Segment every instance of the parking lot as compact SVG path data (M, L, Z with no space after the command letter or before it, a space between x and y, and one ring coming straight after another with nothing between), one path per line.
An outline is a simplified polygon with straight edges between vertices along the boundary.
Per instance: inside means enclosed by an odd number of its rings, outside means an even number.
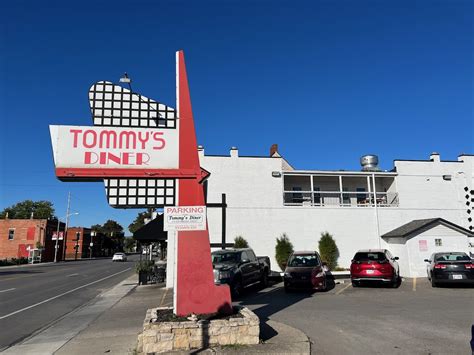
M285 323L301 330L309 336L312 342L312 353L317 354L471 354L469 342L471 338L471 326L474 322L474 287L450 287L432 288L426 277L416 279L404 279L399 288L390 288L377 285L355 288L347 281L334 285L328 292L314 292L306 291L285 293L282 283L276 283L264 290L250 289L236 302L254 310L262 320L269 319Z

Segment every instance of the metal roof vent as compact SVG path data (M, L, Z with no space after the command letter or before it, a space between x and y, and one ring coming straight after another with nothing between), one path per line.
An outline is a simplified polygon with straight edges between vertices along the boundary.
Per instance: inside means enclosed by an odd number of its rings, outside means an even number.
M365 155L360 158L360 163L362 167L361 171L381 171L380 167L378 165L379 161L377 155L369 154L370 155Z

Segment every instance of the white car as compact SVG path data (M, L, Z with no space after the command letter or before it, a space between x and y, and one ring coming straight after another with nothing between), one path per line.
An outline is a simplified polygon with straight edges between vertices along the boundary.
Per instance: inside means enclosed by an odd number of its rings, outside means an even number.
M113 262L116 261L127 261L127 258L125 254L123 253L115 253L113 256L112 260Z

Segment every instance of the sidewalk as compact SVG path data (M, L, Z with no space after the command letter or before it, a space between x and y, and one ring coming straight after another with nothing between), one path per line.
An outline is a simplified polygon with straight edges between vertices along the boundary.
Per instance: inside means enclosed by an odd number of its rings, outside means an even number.
M142 331L144 317L147 309L159 306L172 306L173 298L173 293L171 289L165 289L162 284L138 286L118 302L109 310L100 315L94 322L58 350L55 354L61 355L98 354L108 353L122 355L135 354L138 334ZM263 340L262 344L247 346L232 346L208 349L199 351L194 350L171 353L180 355L197 354L252 354L256 353L265 354L310 354L310 343L308 337L300 331L281 323L270 320L261 324L261 336Z
M7 349L6 353L13 354L50 354L67 355L100 354L114 354L123 355L136 354L137 336L143 329L143 322L147 309L160 306L172 306L173 298L173 293L171 289L165 289L163 284L137 286L137 278L135 274L99 296L91 302L67 315L48 328L38 333L21 343L11 348ZM310 343L308 337L301 331L278 322L269 320L261 324L261 344L246 346L230 346L219 348L173 352L173 354L251 354L255 353L276 354L310 354Z
M164 289L162 284L155 285L147 285L136 287L111 308L100 315L85 329L54 353L59 355L92 354L102 354L106 353L115 354L134 354L137 343L138 334L143 330L143 322L147 309L152 307L163 306L172 306L173 296L171 290ZM138 276L135 275L127 280L136 284Z

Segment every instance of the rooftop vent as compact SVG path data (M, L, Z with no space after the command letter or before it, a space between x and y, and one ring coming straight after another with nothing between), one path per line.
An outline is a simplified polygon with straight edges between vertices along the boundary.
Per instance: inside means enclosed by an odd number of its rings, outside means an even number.
M378 165L379 161L377 155L369 154L370 155L365 155L360 158L360 162L362 169L360 170L365 171L381 171L380 167Z

